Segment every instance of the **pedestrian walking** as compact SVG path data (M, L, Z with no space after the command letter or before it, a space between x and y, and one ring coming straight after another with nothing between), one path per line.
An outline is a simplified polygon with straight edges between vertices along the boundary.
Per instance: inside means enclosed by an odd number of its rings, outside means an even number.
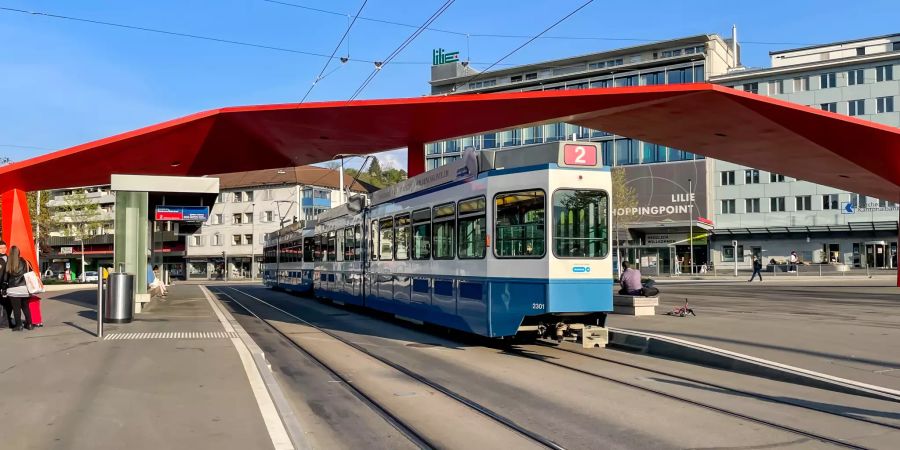
M24 329L31 330L34 328L31 311L28 304L28 300L32 295L28 290L25 279L25 274L31 270L28 263L21 257L18 247L14 245L11 248L6 263L6 269L5 274L7 289L7 295L12 305L13 313L16 324L12 331L20 331ZM24 312L24 325L21 317Z
M752 261L753 272L749 281L747 282L752 282L755 277L758 276L761 283L762 279L761 272L762 266L761 262L757 256L753 256Z

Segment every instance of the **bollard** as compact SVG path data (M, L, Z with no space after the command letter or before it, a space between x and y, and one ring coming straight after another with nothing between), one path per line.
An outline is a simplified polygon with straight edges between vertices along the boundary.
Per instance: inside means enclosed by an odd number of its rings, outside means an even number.
M869 277L870 277L869 268L868 264L865 265L866 271L866 276Z
M821 278L822 274L822 266L820 263L819 268L819 275Z
M99 266L98 277L97 302L97 332L96 334L98 339L103 339L103 272L103 268Z

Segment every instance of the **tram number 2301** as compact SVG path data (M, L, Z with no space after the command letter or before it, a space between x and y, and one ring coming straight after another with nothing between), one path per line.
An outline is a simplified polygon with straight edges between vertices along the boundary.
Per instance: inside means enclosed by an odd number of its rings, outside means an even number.
M545 308L545 304L543 303L532 303L532 309L535 310L544 310Z

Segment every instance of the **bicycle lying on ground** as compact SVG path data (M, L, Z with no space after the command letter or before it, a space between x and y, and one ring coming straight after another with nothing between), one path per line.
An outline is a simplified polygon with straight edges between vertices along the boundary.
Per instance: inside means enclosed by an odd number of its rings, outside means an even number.
M680 317L684 317L690 314L696 316L694 310L689 307L688 299L686 298L682 307L677 307L670 311L665 314L667 315Z

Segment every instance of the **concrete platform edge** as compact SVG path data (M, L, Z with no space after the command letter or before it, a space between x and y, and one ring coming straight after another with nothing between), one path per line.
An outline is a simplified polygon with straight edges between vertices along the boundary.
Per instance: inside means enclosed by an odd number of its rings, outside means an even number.
M257 370L261 376L294 448L300 450L307 450L313 448L307 439L305 430L291 407L287 398L274 376L263 351L255 342L227 309L221 306L208 289L201 284L200 288L205 296L215 308L217 314L221 314L238 335L241 342L245 345L253 360Z
M834 391L891 401L900 403L900 391L850 380L780 363L668 336L609 327L609 346L615 347L728 370L749 375Z

